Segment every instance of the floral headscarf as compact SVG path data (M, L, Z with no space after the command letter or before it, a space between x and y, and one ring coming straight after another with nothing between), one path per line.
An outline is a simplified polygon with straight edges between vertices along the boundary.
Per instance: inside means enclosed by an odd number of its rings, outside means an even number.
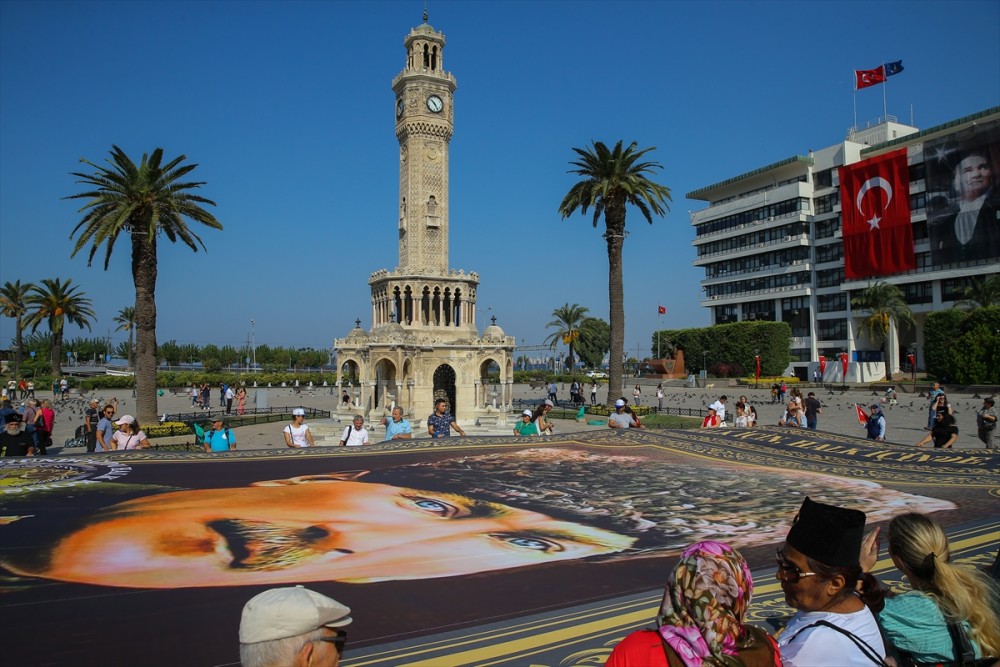
M687 667L736 664L729 656L735 656L737 645L743 631L743 619L750 603L753 585L750 569L741 554L726 544L714 541L702 541L684 550L667 583L659 615L659 633Z

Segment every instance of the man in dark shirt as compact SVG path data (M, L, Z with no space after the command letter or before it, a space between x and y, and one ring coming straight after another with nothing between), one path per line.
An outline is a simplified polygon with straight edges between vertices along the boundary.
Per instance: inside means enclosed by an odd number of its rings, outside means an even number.
M427 418L428 433L432 438L449 437L451 428L454 428L462 437L467 435L458 425L454 418L448 410L448 403L443 399L437 399L435 402L435 412Z
M31 437L25 432L21 431L22 416L16 412L6 415L4 432L0 435L0 456L6 457L34 455L34 450L33 443Z
M930 433L916 444L919 448L933 439L934 448L951 448L958 438L959 431L954 417L948 413L946 409L942 409L935 412L935 422Z
M821 402L816 398L814 392L809 392L806 399L803 402L807 428L813 430L817 430L818 414L822 414Z
M99 416L98 407L99 403L98 399L94 398L90 400L88 407L85 410L84 418L85 438L86 451L89 453L94 453L96 448L96 432Z

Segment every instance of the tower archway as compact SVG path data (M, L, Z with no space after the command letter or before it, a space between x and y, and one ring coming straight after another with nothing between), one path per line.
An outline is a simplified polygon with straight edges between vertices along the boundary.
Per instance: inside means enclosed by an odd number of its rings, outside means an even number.
M433 376L433 386L434 388L433 399L435 403L440 397L448 401L449 407L453 417L458 418L457 410L456 379L456 374L454 369L448 364L442 364L435 369Z

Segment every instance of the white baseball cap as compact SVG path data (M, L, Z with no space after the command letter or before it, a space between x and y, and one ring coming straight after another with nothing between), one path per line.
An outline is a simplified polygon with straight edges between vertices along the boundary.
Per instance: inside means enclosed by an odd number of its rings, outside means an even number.
M337 628L349 625L352 621L349 608L331 598L300 586L269 589L251 598L243 607L239 633L239 643L248 644L283 639L304 634L323 627Z
M621 407L625 407L626 405L625 401L621 399L617 399L619 400L616 400L615 405L616 408Z
M130 415L123 415L120 419L115 422L116 425L130 424L134 424L136 421L134 417Z
M303 408L296 408L292 410L292 416L305 416L305 412Z
M529 409L527 409L522 412L522 416L529 416L529 417L533 416L533 414L531 410Z

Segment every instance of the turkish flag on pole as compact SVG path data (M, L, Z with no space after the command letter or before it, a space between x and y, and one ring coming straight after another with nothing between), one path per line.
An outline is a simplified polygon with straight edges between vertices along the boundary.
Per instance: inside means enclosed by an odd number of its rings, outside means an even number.
M825 356L819 356L819 368L821 376L825 376L825 371L827 362Z
M855 70L856 82L856 90L858 90L884 82L886 78L884 66L880 66L870 70Z
M861 425L863 426L867 425L868 419L868 415L865 411L859 404L855 404L858 419Z
M840 353L840 358L841 362L842 370L843 381L846 382L846 375L848 367L848 353Z
M842 212L842 223L846 280L850 280L895 274L915 268L912 228L910 222L909 187L907 152L904 148L855 164L839 168Z
M666 307L662 306L658 306L658 314L661 315L666 314Z

